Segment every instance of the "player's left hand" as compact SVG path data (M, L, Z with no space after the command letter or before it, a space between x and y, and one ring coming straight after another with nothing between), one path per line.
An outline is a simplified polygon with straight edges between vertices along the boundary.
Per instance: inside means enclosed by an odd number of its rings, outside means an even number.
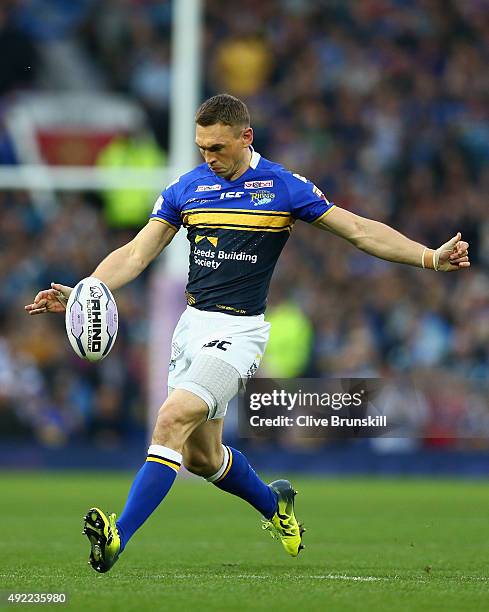
M434 259L435 269L442 271L453 271L470 267L470 263L468 253L469 244L466 242L461 240L461 234L459 231L454 237L437 249L436 248Z

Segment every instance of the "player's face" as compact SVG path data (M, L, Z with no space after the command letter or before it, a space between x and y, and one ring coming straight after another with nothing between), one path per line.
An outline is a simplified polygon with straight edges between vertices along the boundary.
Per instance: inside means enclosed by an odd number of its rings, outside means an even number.
M196 125L196 143L205 161L214 173L228 180L238 178L248 168L250 156L249 147L253 139L253 131L250 127L243 129L218 123L210 126L205 126Z

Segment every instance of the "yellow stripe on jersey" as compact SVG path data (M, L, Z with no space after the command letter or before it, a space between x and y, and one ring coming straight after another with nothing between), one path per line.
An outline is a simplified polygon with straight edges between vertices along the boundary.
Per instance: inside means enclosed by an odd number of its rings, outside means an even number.
M212 228L212 227L234 229L257 231L290 231L295 221L290 213L271 211L252 211L248 210L244 211L233 209L213 209L209 210L197 209L198 210L182 211L183 222L186 227L190 227L194 226Z

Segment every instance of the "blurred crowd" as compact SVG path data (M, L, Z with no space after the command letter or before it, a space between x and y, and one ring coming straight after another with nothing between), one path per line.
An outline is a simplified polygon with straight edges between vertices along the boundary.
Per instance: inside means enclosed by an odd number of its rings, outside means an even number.
M459 230L470 243L472 270L448 275L397 266L368 257L331 235L298 223L276 270L267 315L275 326L263 371L275 376L386 376L413 370L440 369L466 379L488 379L489 359L489 97L489 6L486 0L232 0L206 0L203 60L206 96L223 90L242 97L250 107L257 151L313 180L330 200L357 213L389 223L412 238L436 248ZM62 324L46 316L26 325L19 301L54 279L69 284L87 273L116 242L128 237L104 225L97 197L65 196L55 217L43 218L27 194L9 193L0 195L0 275L3 281L0 302L0 418L16 418L20 423L46 422L45 437L97 430L116 437L128 423L144 414L145 313L135 295L145 287L145 276L120 294L121 321L132 321L121 333L111 359L95 369L66 355L64 343L45 339L62 337ZM168 148L168 100L171 77L169 60L170 2L145 0L59 0L48 9L42 0L6 0L0 8L0 54L18 58L12 65L0 64L0 116L17 90L89 87L128 94L143 105L159 145ZM0 163L15 158L5 134L0 134ZM447 396L430 397L434 413L445 405ZM455 419L450 433L458 433ZM94 247L87 255L87 241Z
M2 288L0 298L0 436L34 436L45 445L56 446L65 444L73 437L92 441L105 448L119 444L145 428L146 404L145 397L147 326L145 303L141 298L146 288L145 273L117 294L120 323L117 341L109 359L95 365L79 359L68 347L63 316L56 314L29 316L22 306L32 302L38 290L49 288L52 281L72 286L90 273L109 251L119 247L132 237L131 232L110 230L103 220L98 199L73 195L60 195L58 207L51 218L45 218L27 194L18 191L0 193L0 275Z

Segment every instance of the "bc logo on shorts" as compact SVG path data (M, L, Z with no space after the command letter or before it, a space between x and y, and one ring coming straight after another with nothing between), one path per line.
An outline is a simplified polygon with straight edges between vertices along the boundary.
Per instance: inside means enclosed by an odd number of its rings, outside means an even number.
M211 348L216 347L216 348L221 350L226 351L228 348L232 343L233 342L222 340L220 340L216 339L218 340L213 340L204 344L202 348Z

